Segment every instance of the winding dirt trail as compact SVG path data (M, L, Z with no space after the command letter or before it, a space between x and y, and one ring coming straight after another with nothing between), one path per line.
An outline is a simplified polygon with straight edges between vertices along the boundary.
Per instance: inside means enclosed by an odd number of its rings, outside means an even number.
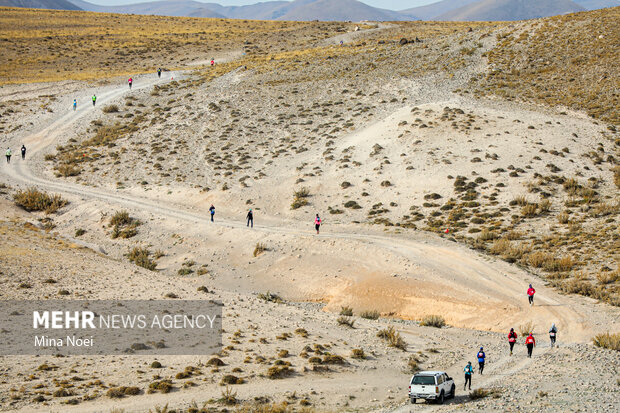
M377 249L389 251L405 258L424 270L420 277L405 282L424 286L431 297L415 295L397 297L399 310L397 315L402 315L419 313L420 303L438 313L453 314L452 322L457 326L500 331L529 319L540 327L554 322L560 326L563 338L577 342L586 342L593 334L587 322L591 314L584 314L583 299L559 295L554 290L540 286L540 280L514 266L490 259L457 244L437 239L426 234L400 235L386 235L354 230L350 232L323 232L318 239L362 242L368 246L370 251ZM29 168L29 162L16 162L1 167L0 172L12 182L38 186L46 190L75 196L85 200L99 200L114 206L140 210L160 217L194 224L207 222L207 215L193 212L165 202L96 187L89 187L40 175ZM89 104L63 114L47 127L22 139L28 149L29 159L55 143L70 129L71 125L96 109ZM132 90L147 89L183 76L181 72L165 72L161 79L154 74L142 76ZM254 230L274 234L281 234L294 237L307 236L312 232L298 228L278 225L255 225ZM130 92L125 84L117 88L105 91L98 96L97 107L113 101ZM529 282L537 282L536 306L532 308L527 305L524 292ZM392 26L381 24L375 29L343 34L328 39L335 42L372 31L383 30ZM245 229L245 222L219 219L215 227L235 229ZM396 283L384 283L384 290L399 288ZM367 131L362 130L352 133L351 139L364 135ZM224 58L230 60L238 56L234 53ZM464 297L471 302L463 306Z

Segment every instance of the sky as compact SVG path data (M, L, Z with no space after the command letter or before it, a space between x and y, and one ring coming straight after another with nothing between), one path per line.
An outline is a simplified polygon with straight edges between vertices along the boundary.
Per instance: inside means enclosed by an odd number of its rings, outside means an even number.
M400 10L432 3L439 1L440 0L358 0L374 7L395 10ZM194 0L205 2L218 3L224 6L235 6L251 4L268 0ZM84 0L91 3L108 6L128 4L151 1L157 1L155 0Z

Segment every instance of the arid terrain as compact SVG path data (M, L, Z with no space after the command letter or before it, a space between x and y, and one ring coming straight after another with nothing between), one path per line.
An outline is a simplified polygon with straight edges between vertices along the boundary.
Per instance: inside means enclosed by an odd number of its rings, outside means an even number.
M620 283L620 167L618 46L620 7L538 20L510 23L397 22L393 23L300 23L110 15L92 13L1 9L0 144L13 150L11 163L0 162L0 299L215 299L224 302L224 348L218 355L157 357L136 355L91 357L1 356L0 409L7 411L119 412L294 411L618 411ZM407 404L408 379L418 369L445 370L456 379L457 395L444 406ZM489 360L483 376L474 375L474 393L462 390L462 369L483 345ZM527 358L521 335L532 329L538 341L533 358ZM509 356L506 334L512 326L520 335L514 356ZM547 332L553 322L559 327L559 348L550 348ZM529 306L525 293L530 282L537 290L535 306ZM254 209L254 228L245 226L247 209ZM324 222L318 235L313 224L317 212ZM215 223L209 222L208 207L216 206ZM22 143L28 148L25 161L18 154ZM131 91L125 82L129 74L135 79ZM56 57L41 60L42 50ZM160 79L153 70L165 67ZM58 29L68 37L59 42Z

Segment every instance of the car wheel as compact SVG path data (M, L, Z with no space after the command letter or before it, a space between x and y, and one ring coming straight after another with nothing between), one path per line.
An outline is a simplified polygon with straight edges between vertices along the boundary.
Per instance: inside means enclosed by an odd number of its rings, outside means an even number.
M416 403L416 399L415 398L411 398L411 400L410 398L411 404L415 404Z
M439 404L443 404L444 402L444 393L443 390L440 394L439 398L437 399L437 403Z
M451 389L450 398L454 398L455 396L455 385L453 385Z

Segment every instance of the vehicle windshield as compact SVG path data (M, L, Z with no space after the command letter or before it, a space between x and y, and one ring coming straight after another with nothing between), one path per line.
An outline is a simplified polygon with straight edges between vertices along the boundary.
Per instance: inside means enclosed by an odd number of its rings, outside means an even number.
M435 380L433 376L414 376L414 377L411 384L418 385L435 385Z

